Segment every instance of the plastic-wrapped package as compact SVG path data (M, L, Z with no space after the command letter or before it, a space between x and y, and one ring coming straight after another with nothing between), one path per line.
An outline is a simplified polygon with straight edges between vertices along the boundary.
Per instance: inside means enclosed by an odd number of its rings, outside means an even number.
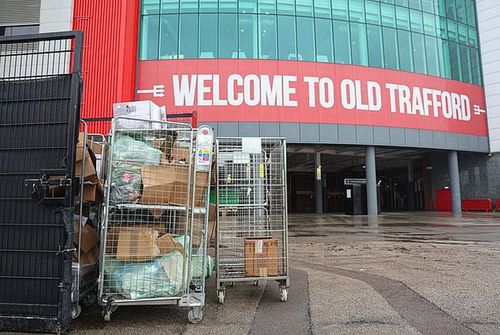
M123 203L135 203L139 200L142 180L141 179L141 172L140 167L127 164L113 167L111 177L110 202L114 204Z
M132 263L121 263L111 262L106 272L110 275L107 280L112 280L116 286L121 288L120 294L129 299L136 299L174 296L176 293L176 285L171 283L158 259L150 262Z
M183 282L183 274L184 256L178 251L174 251L170 253L163 256L158 259L169 280L175 287L176 294L182 290Z
M209 278L211 275L214 269L214 263L212 258L208 255L206 256L206 260L204 272L203 272L202 273L203 264L203 256L193 255L191 259L191 277L194 278L201 278L202 274L206 277L204 278Z
M114 161L118 161L133 163L140 165L159 165L163 154L162 151L151 146L146 143L125 135L120 135L115 138L113 142L112 153Z

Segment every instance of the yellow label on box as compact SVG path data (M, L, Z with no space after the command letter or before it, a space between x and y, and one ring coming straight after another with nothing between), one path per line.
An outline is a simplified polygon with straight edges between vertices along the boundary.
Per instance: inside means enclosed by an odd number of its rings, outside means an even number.
M265 174L264 176L264 164L260 164L259 168L260 172L260 177L263 178L264 178Z

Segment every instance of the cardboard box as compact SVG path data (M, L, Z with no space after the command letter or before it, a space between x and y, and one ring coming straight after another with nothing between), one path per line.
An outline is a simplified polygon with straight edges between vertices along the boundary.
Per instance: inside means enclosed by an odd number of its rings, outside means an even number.
M192 157L190 149L185 147L180 147L175 144L174 145L171 151L171 157L172 161L177 162L181 162L188 163Z
M156 241L156 243L160 250L160 254L166 254L176 250L182 253L184 253L184 248L182 244L174 240L175 235L171 234L163 234L165 235L159 237Z
M92 248L98 244L99 240L99 236L96 230L88 224L83 223L81 235L81 242L79 245L79 234L80 226L78 222L79 217L75 214L75 218L73 225L74 230L73 239L73 243L81 249L83 253L88 253ZM86 218L83 219L86 221Z
M85 177L84 175L84 180L97 180L97 172L94 164L88 150L86 148L86 153L84 161L82 157L78 160L78 158L75 164L75 177L81 177L82 175L83 168L84 166L84 171Z
M177 164L172 163L158 166L145 166L141 168L141 173L143 184L143 191L141 203L146 204L170 204L174 205L185 206L188 201L191 202L191 194L188 195L189 165L185 164ZM195 202L195 206L202 206L204 197L208 186L208 173L204 172L197 172Z
M246 238L244 244L245 272L245 276L250 277L270 277L278 275L278 240L274 237L262 237L258 238Z
M83 201L86 202L101 203L103 200L103 190L101 185L100 182L86 182L84 183L83 196Z
M160 250L156 243L159 233L151 228L120 228L118 235L118 240L116 256L117 259L123 261L149 261L156 257L160 254Z
M146 204L168 204L170 199L171 191L177 177L177 168L166 163L166 165L154 166L145 166L141 168L141 174L143 185L143 193L141 199L141 203Z
M81 252L83 253L80 256L80 263L83 265L97 264L99 262L99 258L100 252L99 253L99 248L96 244L89 252L85 253Z
M158 121L166 121L166 116L164 110L151 101L147 100L148 101L139 101L116 103L113 105L114 117L117 118L122 117L145 120ZM128 129L133 129L137 130L144 129L163 129L163 124L156 122L148 122L136 120L119 119L115 121L115 129L121 130Z

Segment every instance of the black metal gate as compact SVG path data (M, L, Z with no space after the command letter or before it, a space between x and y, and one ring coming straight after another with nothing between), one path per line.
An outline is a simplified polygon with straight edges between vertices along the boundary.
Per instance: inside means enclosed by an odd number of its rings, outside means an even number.
M74 163L79 121L80 98L82 87L81 72L82 32L65 32L0 38L0 330L33 331L62 333L68 330L71 318L71 271L74 183Z

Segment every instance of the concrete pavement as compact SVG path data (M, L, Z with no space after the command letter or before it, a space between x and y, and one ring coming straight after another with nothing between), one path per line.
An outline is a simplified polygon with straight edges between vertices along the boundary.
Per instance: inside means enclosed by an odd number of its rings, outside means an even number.
M73 324L73 334L270 334L365 334L384 335L388 334L459 335L477 334L500 335L500 265L500 217L496 214L466 215L460 219L435 213L399 213L382 215L375 224L364 217L351 217L340 215L290 215L290 250L291 284L288 303L280 302L277 282L260 283L259 287L240 283L228 289L225 304L221 305L217 302L214 277L208 282L204 320L200 324L192 325L187 323L187 310L165 307L120 307L112 316L111 323L104 322L97 305L85 310Z

